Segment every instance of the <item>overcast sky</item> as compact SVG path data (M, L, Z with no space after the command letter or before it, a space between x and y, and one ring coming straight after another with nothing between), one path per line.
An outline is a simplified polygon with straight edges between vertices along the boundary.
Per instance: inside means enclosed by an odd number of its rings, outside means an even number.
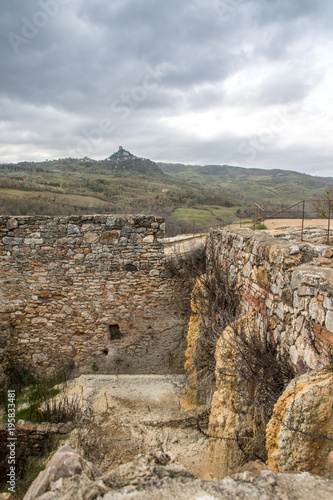
M333 77L333 2L328 0L12 0L0 0L1 41L0 46L0 162L51 159L70 156L103 159L122 146L136 155L159 161L203 164L227 164L248 167L291 169L318 175L333 175L332 161L333 153L332 101Z

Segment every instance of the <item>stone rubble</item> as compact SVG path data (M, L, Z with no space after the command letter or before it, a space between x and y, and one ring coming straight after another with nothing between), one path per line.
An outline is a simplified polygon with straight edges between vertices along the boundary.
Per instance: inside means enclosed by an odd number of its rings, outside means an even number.
M195 479L192 474L173 460L166 452L160 451L147 456L140 456L133 462L123 465L101 476L91 464L85 461L67 446L60 449L53 457L46 468L32 484L23 500L124 500L168 500L173 497L182 500L194 499L249 500L275 500L279 499L298 500L313 500L333 498L333 482L307 473L293 474L277 474L259 464L250 464L230 477L220 480L203 481Z

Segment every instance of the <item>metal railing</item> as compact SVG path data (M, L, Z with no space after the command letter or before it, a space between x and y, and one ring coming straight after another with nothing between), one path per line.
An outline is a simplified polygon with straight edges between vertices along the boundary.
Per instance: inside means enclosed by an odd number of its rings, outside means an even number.
M307 200L303 200L294 204L275 213L269 214L262 209L262 221L269 219L290 218L301 219L301 241L304 241L305 221L307 219L327 219L327 244L329 244L331 227L331 219L333 215L333 200L329 199L311 199ZM259 205L256 206L260 208Z
M263 208L256 203L254 205L254 229L255 229L257 224L264 224L265 218L265 212L264 208Z

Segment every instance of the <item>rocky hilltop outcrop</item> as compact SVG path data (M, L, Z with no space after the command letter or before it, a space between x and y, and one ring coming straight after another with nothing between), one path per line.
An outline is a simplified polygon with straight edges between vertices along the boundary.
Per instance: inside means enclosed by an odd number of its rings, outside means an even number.
M127 173L134 172L155 177L163 177L166 175L164 173L156 163L148 159L138 157L134 155L120 146L118 151L110 156L105 160L105 164L107 168L115 171L118 173Z
M114 160L126 160L132 158L132 159L137 158L137 157L128 151L126 150L121 146L119 146L119 150L111 155L107 159L111 161Z

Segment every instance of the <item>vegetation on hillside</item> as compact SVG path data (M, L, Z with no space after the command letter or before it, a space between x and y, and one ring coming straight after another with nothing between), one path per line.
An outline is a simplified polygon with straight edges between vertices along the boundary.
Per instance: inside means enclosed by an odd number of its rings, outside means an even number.
M200 166L157 164L150 160L136 157L122 149L102 162L87 158L79 159L69 158L40 162L24 162L0 165L0 213L4 215L62 215L92 213L152 213L166 217L168 235L196 231L215 225L224 225L253 215L253 203L257 202L269 210L279 210L302 199L323 197L326 189L333 185L333 178L321 178L290 171L250 169L227 166Z

